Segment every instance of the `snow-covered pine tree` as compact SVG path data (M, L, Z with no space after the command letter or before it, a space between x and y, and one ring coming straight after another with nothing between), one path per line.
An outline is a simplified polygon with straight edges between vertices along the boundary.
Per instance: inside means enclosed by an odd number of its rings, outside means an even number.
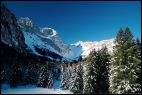
M70 63L64 62L63 64L62 62L61 69L61 73L62 71L61 77L61 81L60 88L66 90L66 89L70 89L70 88L72 84L71 85L72 80L71 82L72 70L72 68Z
M67 89L66 84L66 73L68 73L64 71L67 69L65 68L65 64L63 63L61 63L61 81L60 88L63 89Z
M91 63L89 64L87 64L86 68L87 68L85 73L83 74L85 74L84 77L84 82L83 80L84 85L83 90L83 94L94 94L94 90L93 86L92 82L93 84L93 80L92 77L94 77L90 74L91 70ZM89 70L89 68L90 68L90 69Z
M77 69L75 73L71 73L75 75L72 76L72 81L73 79L71 89L72 92L77 94L81 94L83 90L83 68L81 62L77 62L79 63L75 63L77 64L76 69ZM74 71L74 68L73 69Z
M83 94L95 94L95 90L94 89L96 86L96 75L97 77L96 68L95 66L97 65L95 65L96 61L96 54L97 54L95 50L91 52L89 56L90 57L87 57L84 63L84 67L83 82L84 85L83 90Z
M74 85L74 81L76 76L77 68L77 63L74 64L73 62L72 67L71 74L70 78L71 76L70 81L71 86L69 87L70 91L72 89Z
M42 65L40 69L38 78L37 85L39 87L48 87L48 69L47 65Z
M85 67L86 69L84 71L84 77L83 75L84 81L84 86L83 93L86 94L109 94L109 71L110 59L110 55L109 55L106 47L103 47L103 48L97 51L93 50L95 51L91 52L89 56L86 61Z
M110 56L108 52L106 47L103 47L103 48L97 51L96 62L97 67L96 65L97 68L96 69L97 74L96 81L95 93L100 94L109 94L109 72L110 60Z
M135 66L134 66L136 71L134 72L136 72L135 75L136 75L135 79L134 83L135 81L135 87L133 84L132 88L135 89L135 93L141 93L141 43L137 37L134 48L134 53L135 55L134 60Z
M128 27L127 27L124 33L123 31L122 33L121 28L116 37L116 41L117 45L115 47L114 55L112 59L112 63L110 73L111 73L110 80L110 89L111 93L116 94L132 94L139 93L140 90L141 92L141 83L140 85L137 81L138 76L137 72L140 72L139 64L141 64L141 62L140 60L136 60L138 59L136 55L135 46L135 44L133 40L133 36ZM120 34L122 35L119 35Z
M53 76L54 78L52 71L48 70L48 76L47 74L48 78L47 85L48 88L52 88L53 84Z
M37 81L38 77L37 71L38 73L38 68L36 68L36 63L35 65L34 59L33 59L29 61L27 67L25 71L25 84L31 84L35 85Z

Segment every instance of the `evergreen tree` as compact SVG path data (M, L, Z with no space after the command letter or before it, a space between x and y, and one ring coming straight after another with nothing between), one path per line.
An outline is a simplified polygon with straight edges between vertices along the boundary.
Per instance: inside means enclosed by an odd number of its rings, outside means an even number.
M136 41L135 48L134 52L135 50L135 62L136 66L135 66L137 78L136 77L137 89L136 93L141 93L141 84L140 86L141 82L141 43L139 39L137 37ZM134 87L134 89L135 89L135 88Z
M61 83L60 88L66 90L66 89L70 89L70 88L72 84L71 85L72 81L72 77L73 71L71 70L73 70L71 65L68 63L63 63L61 67L61 73L62 71L61 79L62 79Z
M71 78L70 79L71 83L70 81L71 85L70 90L72 90L73 89L75 85L75 81L77 69L77 63L74 64L73 62L72 66L71 77L70 75ZM76 93L73 91L72 91L72 92Z
M72 92L80 94L79 93L81 94L83 90L83 75L82 77L83 73L83 68L81 62L79 62L77 66L77 70L75 74L75 77L72 78L73 82L71 83L73 83L71 89ZM77 63L76 62L76 64L77 64Z
M109 92L109 70L110 60L110 56L107 51L107 49L106 47L103 48L100 50L91 52L89 58L87 58L87 64L84 77L84 86L83 93L88 94L108 94Z
M15 60L15 64L13 61L13 65L12 63L11 68L13 69L11 73L13 74L11 74L10 83L10 87L16 87L16 85L20 84L21 80L21 76L22 78L20 68L19 66L18 59L19 58L15 57L13 59L14 62Z
M124 33L124 42L131 43L133 43L133 36L129 28L127 26Z
M117 45L115 46L114 55L112 59L112 64L110 74L111 72L110 81L110 89L111 93L116 94L114 93L121 94L125 94L134 93L132 94L139 92L138 89L140 89L141 85L136 81L138 77L138 75L139 74L135 73L140 71L140 69L138 69L140 63L141 63L140 59L138 62L137 59L135 48L135 42L133 40L133 36L129 29L130 28L126 28L125 32L122 33L122 35L117 35L116 39ZM121 40L117 38L124 38L122 39ZM123 36L124 37L119 37L119 36ZM124 43L119 43L122 42Z
M97 67L96 65L97 69L96 67L97 74L97 77L96 82L97 86L95 88L95 92L98 94L109 94L109 71L110 59L110 55L109 55L106 47L103 47L102 49L98 51L98 56L96 56L96 61L97 59L96 63Z
M48 79L47 84L48 82L47 86L48 88L52 88L53 84L53 76L54 78L52 71L49 71L48 69Z
M35 85L37 82L38 76L37 72L38 74L38 68L36 68L36 65L34 61L33 62L34 59L31 60L33 61L29 61L27 67L27 69L25 71L25 76L26 80L25 78L25 84L31 84ZM41 69L41 68L40 67L40 69ZM40 71L40 70L39 69L39 71Z
M83 81L84 85L83 90L83 94L94 94L95 93L94 90L94 84L93 86L94 82L93 77L95 77L95 75L91 73L95 70L92 70L93 66L92 68L91 63L90 64L88 63L86 67L86 70L84 74L85 74L84 77L84 83Z
M48 87L48 73L47 66L46 65L42 65L40 69L39 75L37 83L38 88L39 87Z
M136 49L139 51L137 52L141 52L141 43L138 37L136 40Z
M83 94L94 94L95 93L96 81L97 74L96 70L97 66L96 68L97 65L96 64L95 66L97 53L94 49L94 51L90 53L89 57L86 59L84 63L85 63L85 67L83 79L83 83L84 85L83 90Z
M122 28L120 28L118 32L116 37L116 41L118 44L122 44L124 41L124 34Z

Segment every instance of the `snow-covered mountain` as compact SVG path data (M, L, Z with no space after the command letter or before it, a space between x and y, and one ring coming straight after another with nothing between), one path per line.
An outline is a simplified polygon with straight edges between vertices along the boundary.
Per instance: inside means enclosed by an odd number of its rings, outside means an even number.
M81 55L84 58L88 56L93 49L97 50L103 48L101 47L105 46L107 47L109 52L112 53L113 51L113 46L115 45L114 43L114 39L104 40L100 41L88 42L89 41L85 42L79 41L73 44L69 45L64 44L60 37L59 37L57 32L54 29L46 27L42 28L37 26L37 25L32 22L32 20L27 17L23 18L23 17L18 20L18 24L21 28L25 38L25 42L30 50L34 53L38 55L42 55L38 52L37 53L36 47L45 51L49 50L50 51L55 53L61 56L65 59L70 60L77 60Z
M49 50L50 51L55 53L61 56L63 56L69 54L71 51L69 47L70 46L65 45L62 41L58 35L58 34L54 29L45 27L43 28L39 27L35 24L32 21L32 20L27 17L25 18L21 17L23 18L21 18L18 20L18 24L21 28L25 38L25 43L26 43L28 47L31 51L32 52L38 55L42 55L38 53L35 48L36 47L45 51Z
M90 41L82 42L84 41L79 41L73 44L72 45L72 46L76 46L81 47L80 54L83 58L87 57L90 53L91 51L95 49L96 50L100 49L105 46L107 47L109 53L112 53L113 51L113 46L115 46L114 39L114 38L111 39L99 41L95 41L91 42L92 41L88 42ZM78 54L79 56L79 53Z

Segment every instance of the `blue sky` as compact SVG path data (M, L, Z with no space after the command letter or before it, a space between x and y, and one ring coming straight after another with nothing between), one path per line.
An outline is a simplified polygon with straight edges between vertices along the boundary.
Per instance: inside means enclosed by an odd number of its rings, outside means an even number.
M34 2L30 1L21 1L19 2L15 1L9 2L11 1L8 1L3 3L15 14L17 18L22 17L27 17L31 18L34 23L41 27L50 27L56 30L61 38L65 43L69 44L73 43L77 41L96 41L114 38L120 27L124 29L128 26L133 33L135 38L138 37L141 39L141 2L139 1L45 1L47 2L39 1Z

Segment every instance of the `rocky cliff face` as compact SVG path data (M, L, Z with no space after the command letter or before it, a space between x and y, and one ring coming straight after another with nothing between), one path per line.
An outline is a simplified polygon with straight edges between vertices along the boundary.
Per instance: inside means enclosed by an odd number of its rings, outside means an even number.
M42 28L33 23L32 20L27 17L23 18L22 16L18 21L18 24L21 28L25 38L25 41L27 45L32 52L36 54L38 54L35 49L35 47L37 47L41 49L43 49L47 51L48 50L60 55L61 56L65 55L63 54L68 54L70 52L70 48L62 42L62 41L58 35L58 34L54 29L45 27L46 28Z
M20 28L17 23L17 20L13 13L12 13L3 5L1 8L1 42L2 42L10 46L10 47L14 47L15 48L21 52L25 52L24 51L26 48L25 40L23 35L20 29Z
M50 49L51 48L53 49L53 44L54 46L54 50L58 50L59 51L60 49L57 45L50 40L45 40L41 38L35 33L40 34L40 28L31 22L31 20L25 19L27 20L22 20L21 23L23 23L20 27L18 23L18 22L15 16L12 12L10 12L8 8L7 8L3 5L1 8L1 42L9 46L10 47L14 48L15 50L19 52L23 52L28 54L31 48L32 52L37 52L35 53L38 57L39 56L47 57L41 54L44 54L38 51L37 50L37 48L42 50L39 50L43 52L47 55L54 60L55 56L57 57L55 58L60 60L61 58L58 53L58 52L55 52ZM51 44L52 46L50 46L50 42ZM50 48L46 48L46 47L50 47ZM36 49L34 48L37 47ZM43 47L45 48L40 48ZM47 52L44 52L45 51ZM50 55L51 54L53 55Z
M58 78L57 66L60 67L60 63L58 62L54 62L54 61L49 59L46 57L33 54L26 50L28 49L25 42L25 37L24 39L23 33L17 23L17 21L14 15L4 6L2 6L1 9L1 40L0 44L1 50L0 54L1 70L1 83L5 82L9 83L11 87L15 87L17 85L22 85L33 84L42 87L47 87L51 88L53 85L53 81ZM57 55L57 54L47 51L46 52L46 54L52 56L59 58L60 56ZM45 53L43 50L39 50L37 47L37 51L42 52L40 53ZM31 23L28 23L28 25L31 25Z

